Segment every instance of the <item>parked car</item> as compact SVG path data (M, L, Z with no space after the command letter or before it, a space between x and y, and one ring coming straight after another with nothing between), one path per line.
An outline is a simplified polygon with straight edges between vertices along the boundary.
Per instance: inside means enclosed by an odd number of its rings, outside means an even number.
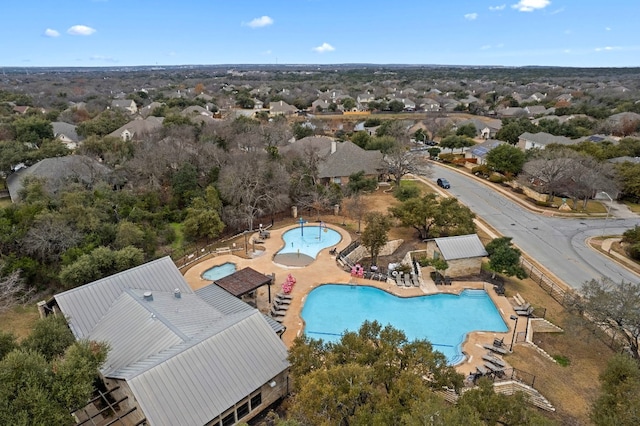
M437 181L437 185L443 188L444 189L448 189L450 188L450 184L448 180L443 178L438 178Z

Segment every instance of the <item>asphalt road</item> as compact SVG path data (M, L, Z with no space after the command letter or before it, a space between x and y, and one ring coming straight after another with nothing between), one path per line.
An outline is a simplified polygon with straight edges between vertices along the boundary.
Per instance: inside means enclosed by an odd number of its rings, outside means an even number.
M573 288L579 289L584 282L604 276L611 278L615 282L626 281L639 282L640 276L621 266L586 245L587 237L605 235L620 235L626 230L640 224L640 217L626 218L615 217L594 219L549 217L529 211L517 203L486 185L447 167L433 163L433 176L427 179L434 181L440 176L449 180L451 187L448 192L462 203L470 208L475 214L501 233L512 238L514 243L531 257L536 260ZM613 215L617 211L612 209Z

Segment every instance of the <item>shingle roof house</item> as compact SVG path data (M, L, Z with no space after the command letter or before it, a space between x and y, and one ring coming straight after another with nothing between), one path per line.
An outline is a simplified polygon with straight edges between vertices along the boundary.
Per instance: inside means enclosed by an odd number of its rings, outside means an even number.
M113 394L115 398L125 398L124 409L133 411L129 416L134 423L144 420L150 425L178 425L233 424L250 419L272 403L286 394L288 369L287 349L261 313L215 285L193 292L168 256L77 288L56 295L49 305L58 307L67 319L75 338L106 341L111 348L101 371L107 389L119 387Z
M519 136L519 140L517 146L524 151L535 148L543 149L550 144L554 144L571 145L577 143L577 141L561 136L557 136L544 132L532 133L526 132Z
M125 141L130 140L139 140L157 130L161 129L164 117L149 116L146 118L137 118L112 132L108 136L120 138Z
M350 141L338 142L327 137L317 136L303 138L280 149L282 155L301 155L310 150L315 151L320 161L318 165L318 177L325 183L330 182L340 184L346 184L350 175L363 171L366 177L377 177L381 173L383 154L379 151L369 151L361 148Z
M465 158L477 159L477 164L481 165L486 163L486 157L489 152L493 149L498 146L507 143L499 140L489 139L468 149L465 153Z
M53 133L55 138L59 140L63 143L70 149L75 149L80 139L78 135L76 130L76 126L65 122L52 122Z
M20 192L22 191L24 180L28 177L42 178L45 182L45 189L50 192L54 193L68 180L80 182L88 186L90 186L99 181L109 180L113 170L91 158L80 155L71 155L62 157L46 158L27 168L23 168L7 177L7 185L12 202L17 202L20 198Z

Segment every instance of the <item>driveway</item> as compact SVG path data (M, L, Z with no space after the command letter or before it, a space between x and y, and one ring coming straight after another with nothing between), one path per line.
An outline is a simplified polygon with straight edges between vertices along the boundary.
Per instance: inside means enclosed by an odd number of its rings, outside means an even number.
M469 176L437 163L433 163L433 178L424 178L434 183L438 177L446 178L451 184L451 188L446 191L467 206L487 223L504 235L513 238L513 242L523 251L543 265L569 286L578 289L584 282L606 276L619 283L621 280L638 282L640 276L616 263L589 247L585 241L590 237L603 235L620 235L626 230L640 223L640 218L616 202L612 206L610 219L600 218L596 219L582 218L551 217L530 211L500 192L493 189L488 185Z

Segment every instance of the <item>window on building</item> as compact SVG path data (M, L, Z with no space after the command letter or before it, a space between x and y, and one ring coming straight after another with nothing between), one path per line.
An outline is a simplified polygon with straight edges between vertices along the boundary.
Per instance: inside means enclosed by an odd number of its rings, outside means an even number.
M230 426L234 425L235 421L235 412L231 412L226 416L222 418L222 426Z
M255 395L250 399L251 410L255 410L258 406L260 406L262 402L261 397L261 393L259 393Z
M242 419L244 417L249 414L250 410L249 406L249 402L248 401L238 406L236 411L238 420Z

